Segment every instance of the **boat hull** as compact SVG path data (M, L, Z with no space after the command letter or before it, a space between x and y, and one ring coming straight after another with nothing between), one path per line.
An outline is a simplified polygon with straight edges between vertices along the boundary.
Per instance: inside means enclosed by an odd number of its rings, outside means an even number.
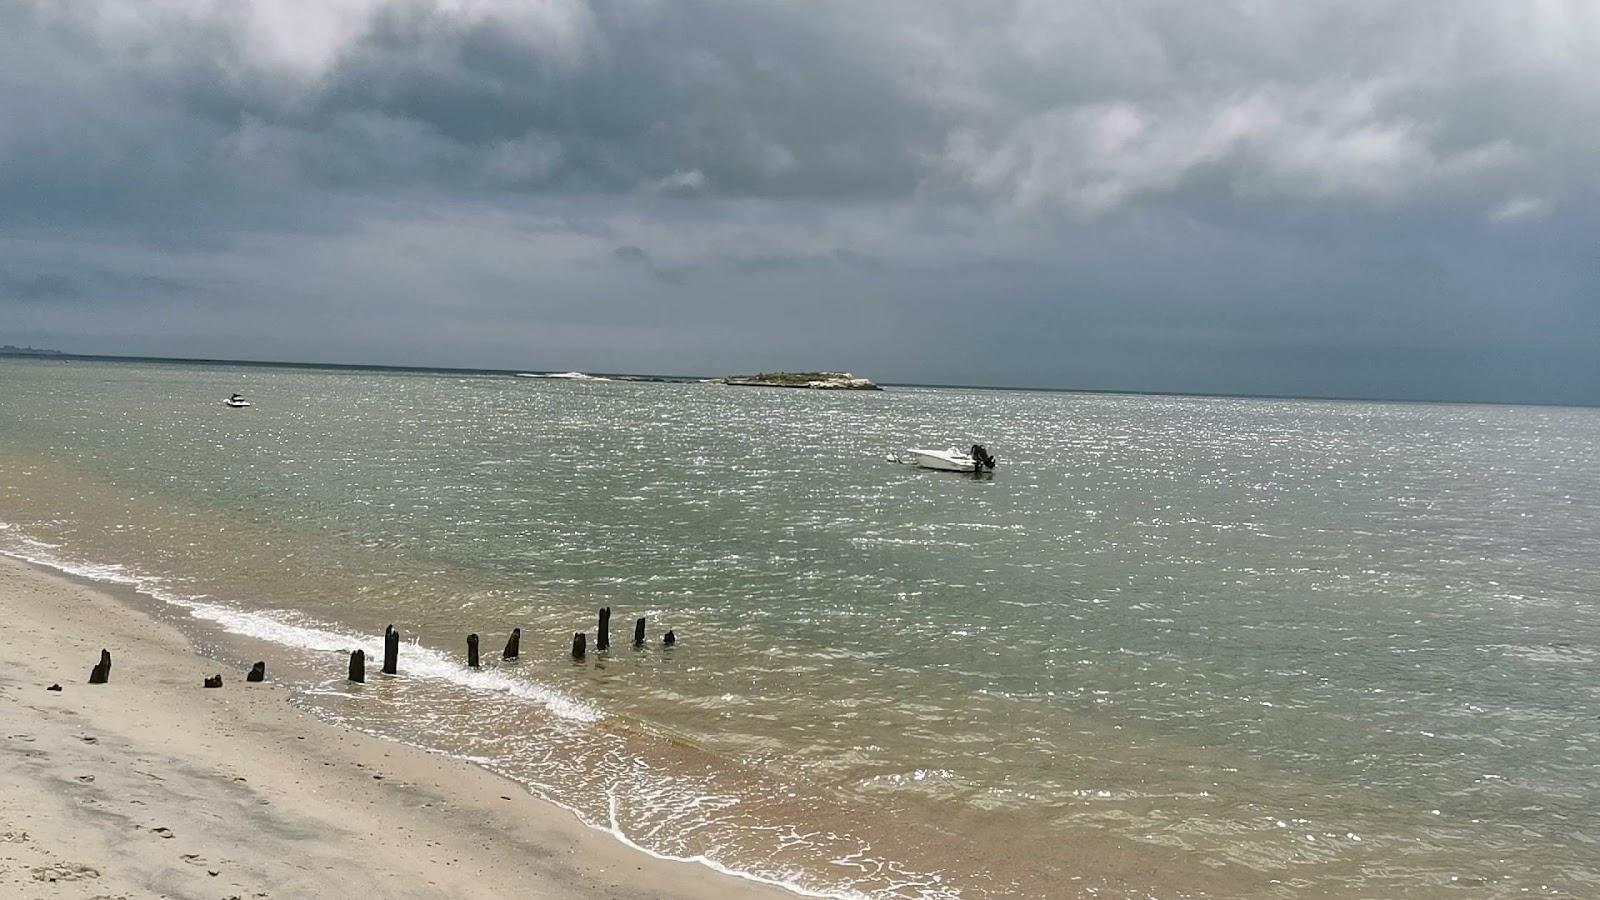
M975 471L976 463L969 457L962 456L943 451L932 451L913 448L907 451L908 460L918 467L941 471L961 472L970 473Z

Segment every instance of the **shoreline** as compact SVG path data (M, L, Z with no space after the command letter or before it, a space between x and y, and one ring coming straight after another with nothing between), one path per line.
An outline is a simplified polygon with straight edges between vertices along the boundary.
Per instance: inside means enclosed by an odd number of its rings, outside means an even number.
M481 770L570 818L575 825L629 852L764 891L756 896L861 899L871 896L953 897L959 892L940 869L905 869L899 857L864 857L889 873L873 884L860 887L826 867L847 853L876 850L877 844L851 830L825 832L812 843L835 856L791 852L792 844L770 838L773 828L813 838L816 826L807 809L786 780L768 779L762 798L777 798L756 812L768 829L735 827L694 814L704 799L726 796L724 760L667 727L658 733L604 712L574 694L502 673L502 662L486 657L482 671L467 671L457 658L409 630L402 642L401 678L378 675L382 651L375 626L300 619L270 605L251 612L203 593L173 589L168 575L152 576L101 555L94 562L63 555L62 545L21 537L22 545L0 550L0 560L105 598L171 631L211 672L224 671L230 688L257 659L269 661L268 679L287 689L284 699L304 717L384 743L397 744ZM481 717L490 745L461 736L475 732L429 728L432 715ZM675 800L654 823L642 823L631 802L643 786L654 800ZM357 646L366 650L367 684L346 683L347 653ZM646 769L666 776L641 786L634 765L618 765L617 748L629 759L647 759ZM520 745L491 746L497 735L528 734ZM689 896L747 896L724 889ZM941 845L946 834L933 828L924 836ZM551 768L538 762L553 756L566 761ZM223 595L252 597L235 586ZM85 646L91 662L100 650Z
M246 684L243 670L196 647L181 631L138 609L113 589L8 556L0 556L0 611L9 625L0 649L0 778L0 894L28 897L261 897L324 896L359 891L396 898L539 896L543 897L794 898L791 891L692 862L662 858L581 822L567 810L474 763L328 723L290 703L289 688L274 681L270 656L266 683ZM114 656L109 684L89 687L86 674L103 646ZM225 684L219 691L201 688L201 679L221 671Z

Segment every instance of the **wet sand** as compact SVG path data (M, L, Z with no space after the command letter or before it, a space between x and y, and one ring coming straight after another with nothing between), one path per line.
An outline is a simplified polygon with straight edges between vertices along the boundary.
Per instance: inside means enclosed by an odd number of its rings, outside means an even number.
M788 891L716 873L701 865L656 859L581 824L565 811L474 765L323 723L290 705L286 689L269 681L247 685L243 669L206 659L179 633L105 592L9 558L0 559L0 896L23 898L281 898L355 895L388 898L496 897L591 898L794 898ZM86 679L103 646L114 655L109 685L89 686ZM202 689L203 678L221 672L222 689Z

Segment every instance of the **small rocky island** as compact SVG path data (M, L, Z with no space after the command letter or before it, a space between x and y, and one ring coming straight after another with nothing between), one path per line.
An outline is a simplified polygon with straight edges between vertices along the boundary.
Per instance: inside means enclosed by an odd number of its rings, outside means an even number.
M847 372L779 372L750 375L737 375L712 380L717 383L740 386L803 388L830 390L854 390L875 391L883 389L869 379L859 377Z

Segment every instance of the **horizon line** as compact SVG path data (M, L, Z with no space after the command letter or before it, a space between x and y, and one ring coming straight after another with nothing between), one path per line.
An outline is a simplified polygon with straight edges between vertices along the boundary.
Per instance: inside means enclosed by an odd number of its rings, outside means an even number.
M1589 409L1600 408L1600 403L1533 401L1475 400L1322 394L1234 393L1020 385L881 381L876 383L882 387L1135 396L1261 400L1283 400L1444 405L1519 406ZM515 376L519 374L559 374L556 370L404 365L394 364L135 355L84 353L9 346L0 353L0 359L69 360L96 362L144 362L265 368L291 368L354 371L384 371L489 376ZM721 376L611 372L583 372L583 374L641 381L694 383Z

